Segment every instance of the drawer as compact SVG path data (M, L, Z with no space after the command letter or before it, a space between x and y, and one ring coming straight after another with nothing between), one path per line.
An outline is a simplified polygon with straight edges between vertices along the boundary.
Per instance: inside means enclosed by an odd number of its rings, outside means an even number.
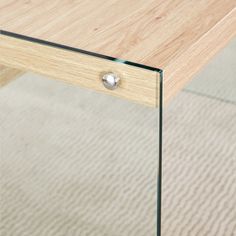
M79 49L72 48L22 36L16 36L8 35L2 31L0 35L0 64L26 71L28 70L67 82L110 95L129 100L134 102L153 107L158 107L159 90L161 75L161 71L157 69L143 66L129 62L125 62L117 59L84 51ZM102 78L105 74L113 72L120 78L120 84L116 89L112 90L105 88L102 82Z

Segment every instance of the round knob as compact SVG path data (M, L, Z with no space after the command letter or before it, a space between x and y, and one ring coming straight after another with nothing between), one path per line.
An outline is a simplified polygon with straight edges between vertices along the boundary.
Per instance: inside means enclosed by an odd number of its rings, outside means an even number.
M104 74L102 78L103 86L104 84L105 88L110 89L108 90L113 90L117 88L118 87L120 83L120 78L114 73L111 72Z

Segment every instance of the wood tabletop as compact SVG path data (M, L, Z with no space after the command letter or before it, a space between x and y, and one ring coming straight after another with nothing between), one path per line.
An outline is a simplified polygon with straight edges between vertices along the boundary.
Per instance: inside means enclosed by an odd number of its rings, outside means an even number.
M57 0L53 1L41 0L26 0L18 1L0 0L0 29L32 37L94 52L162 69L165 74L166 93L165 97L166 101L174 94L211 58L236 35L236 0L108 0L98 0L94 1L88 0Z

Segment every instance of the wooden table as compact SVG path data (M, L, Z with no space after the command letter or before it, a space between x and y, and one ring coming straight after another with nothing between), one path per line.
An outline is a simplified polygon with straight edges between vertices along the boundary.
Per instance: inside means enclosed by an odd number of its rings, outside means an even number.
M1 0L0 5L0 63L5 67L14 68L12 74L18 74L15 69L22 71L32 71L98 91L127 99L153 107L158 106L159 86L162 72L164 72L164 102L170 100L192 77L202 67L223 47L236 35L236 0L177 0L173 1L167 0L129 0L123 1L113 0L107 1L103 0L91 1L86 0L80 1L48 1L44 0L36 1L13 1ZM107 72L114 72L121 77L121 83L119 89L111 91L104 88L100 79L101 75ZM4 69L1 75L6 83Z
M199 70L223 47L236 35L236 0L128 0L124 1L118 0L82 0L74 1L64 0L58 1L34 0L30 1L26 0L18 1L0 0L0 86L3 86L26 71L31 71L93 90L156 108L162 105L162 101L168 102L193 76ZM158 187L157 235L161 234L161 196L162 112L160 108L159 119ZM121 80L118 88L111 90L105 88L101 80L106 73L115 73ZM162 91L162 84L164 84L164 97Z

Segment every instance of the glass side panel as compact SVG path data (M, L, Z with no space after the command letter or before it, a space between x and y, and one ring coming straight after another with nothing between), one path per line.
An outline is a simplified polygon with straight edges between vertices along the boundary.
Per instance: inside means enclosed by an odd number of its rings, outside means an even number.
M39 236L45 235L50 236L68 235L73 236L142 236L146 235L153 236L159 234L160 229L157 223L160 218L159 198L160 188L159 170L160 156L160 108L154 109L132 103L124 100L101 94L27 72L21 77L0 89L0 184L1 208L0 235L9 236L20 236L24 235Z

